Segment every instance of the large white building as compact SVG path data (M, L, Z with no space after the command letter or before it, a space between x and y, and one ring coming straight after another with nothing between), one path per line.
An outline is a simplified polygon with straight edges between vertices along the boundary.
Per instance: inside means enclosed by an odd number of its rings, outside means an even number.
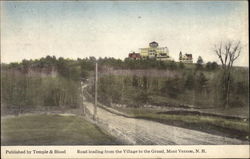
M164 60L162 61L169 60L173 60L169 55L169 51L167 47L157 47L159 46L157 42L153 41L154 42L149 43L149 47L145 48L140 48L140 54L141 58L147 59L146 58L152 59L153 58L154 58L158 60Z

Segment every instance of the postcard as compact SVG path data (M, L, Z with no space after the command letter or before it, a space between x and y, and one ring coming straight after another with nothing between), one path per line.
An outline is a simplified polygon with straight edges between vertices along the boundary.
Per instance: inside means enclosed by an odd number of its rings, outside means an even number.
M248 1L243 1L1 1L1 159L26 158L149 158L249 158L249 70Z

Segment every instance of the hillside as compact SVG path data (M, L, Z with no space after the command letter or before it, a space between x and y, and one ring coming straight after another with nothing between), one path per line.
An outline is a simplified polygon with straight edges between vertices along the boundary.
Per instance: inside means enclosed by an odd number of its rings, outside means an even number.
M124 61L112 58L96 59L92 57L74 60L48 56L44 58L33 60L24 60L20 63L2 64L1 72L2 90L2 104L5 109L12 108L19 109L29 107L43 107L64 108L66 107L75 108L79 106L81 102L79 95L79 81L84 79L93 78L95 63L98 60L99 68L98 100L103 103L109 105L125 105L131 107L139 107L148 105L165 106L174 106L172 107L186 106L200 108L223 108L223 101L221 98L222 90L220 89L221 81L221 71L220 66L208 63L198 67L196 64L186 64L174 62L167 62L152 60L135 60L125 59ZM248 68L234 67L232 73L232 88L230 96L230 108L239 108L248 107ZM93 96L93 84L90 79L89 91Z

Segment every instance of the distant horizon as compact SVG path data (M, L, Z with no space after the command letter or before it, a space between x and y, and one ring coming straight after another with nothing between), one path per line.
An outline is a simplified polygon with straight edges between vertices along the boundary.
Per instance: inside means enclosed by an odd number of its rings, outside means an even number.
M248 28L248 3L244 1L182 1L108 1L47 1L43 2L39 1L28 2L22 1L3 1L1 4L1 63L21 62L24 59L37 59L48 55L53 56L73 59L82 58L93 56L97 58L112 57L118 59L124 60L131 51L139 52L139 48L147 47L150 42L154 41L158 42L160 47L168 47L170 56L178 63L179 52L192 54L194 63L197 61L198 55L202 57L205 63L214 61L220 64L220 61L213 51L213 45L221 41L233 40L242 42L243 49L239 58L235 62L234 66L242 66L249 67Z
M78 58L81 59L89 58L88 59L91 57L94 57L94 56L85 57L81 58L80 57L76 58L72 58L58 57L54 55L46 55L47 56L43 56L39 58L29 59L23 59L20 61L7 62L2 62L1 60L1 64L6 64L8 65L12 63L18 63L18 64L22 63L23 60L29 60L27 61L32 60L30 61L40 60L42 58L46 58L48 56L52 57L55 56L56 59L63 58L63 59L67 59L77 61ZM98 60L101 58L103 59L106 58L113 58L117 60L121 60L124 61L125 59L125 58L123 59L111 57L96 57L95 58ZM203 65L205 65L209 62L215 62L219 65L220 65L222 64L215 61L206 61L208 62L204 62ZM238 67L249 68L249 66L243 66L233 65L233 67ZM190 64L196 64L196 61L192 62L194 63L187 63ZM175 62L180 63L180 61L174 61L176 60L172 61ZM165 62L171 62L169 61L162 61ZM142 59L140 60L145 60L143 59Z

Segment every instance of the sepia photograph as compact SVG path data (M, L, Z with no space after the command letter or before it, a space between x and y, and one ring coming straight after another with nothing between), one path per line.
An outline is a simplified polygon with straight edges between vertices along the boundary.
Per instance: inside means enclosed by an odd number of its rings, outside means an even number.
M75 149L76 154L84 154L123 153L123 155L140 153L140 150L126 149L113 151L108 149L117 146L165 146L164 149L148 150L144 149L141 153L161 154L182 153L187 154L206 153L206 149L198 149L166 148L166 146L232 145L249 146L249 40L248 1L1 1L1 134L1 148L7 148L0 154L4 158L8 155L49 154L49 151L15 149L15 147L32 146L105 146L107 149ZM54 154L62 155L67 153L67 149L59 149L50 150Z

